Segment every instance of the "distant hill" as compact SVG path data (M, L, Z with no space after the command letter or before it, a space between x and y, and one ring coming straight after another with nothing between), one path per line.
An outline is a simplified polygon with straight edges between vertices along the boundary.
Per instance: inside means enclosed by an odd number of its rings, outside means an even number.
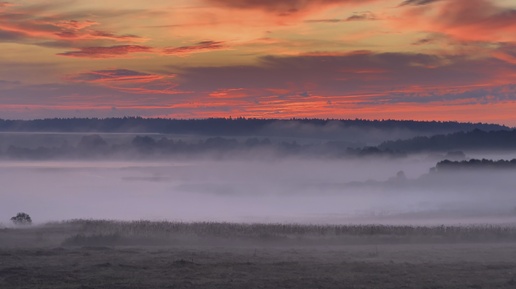
M0 145L4 147L0 152L0 159L31 160L70 159L145 159L194 158L199 157L220 159L246 157L244 158L253 158L258 156L262 159L298 156L309 157L335 158L382 157L403 157L403 154L386 150L380 150L375 147L351 148L342 143L331 141L320 143L300 144L295 141L272 141L268 138L262 138L252 137L239 139L235 138L211 137L186 140L168 138L162 135L151 134L142 136L128 136L103 134L106 139L95 133L74 135L75 141L66 134L28 133L20 133L25 141L21 142L13 140L13 133L0 134Z
M516 131L502 125L477 123L400 121L392 120L343 120L301 119L280 120L276 119L222 119L218 118L185 120L156 118L150 119L126 117L101 119L87 118L25 120L0 120L0 151L0 157L18 159L36 159L131 156L136 157L195 156L206 154L220 157L266 153L277 156L290 156L294 155L336 157L362 157L366 156L399 157L411 152L438 151L455 151L465 149L516 149ZM112 133L130 133L121 135Z
M379 149L386 150L401 151L407 153L412 153L432 151L438 151L443 152L457 150L516 150L516 130L509 130L487 131L476 129L468 132L459 132L445 135L425 136L416 137L411 139L405 140L388 141L383 143L378 146Z
M28 120L0 120L0 131L5 132L124 132L145 133L192 134L210 136L248 136L252 135L265 136L319 137L328 139L341 133L346 134L352 134L359 130L373 131L379 134L386 132L393 135L394 139L413 137L415 131L417 135L431 135L441 133L450 133L478 129L486 131L499 130L508 130L509 127L493 124L426 121L371 120L299 119L282 120L276 119L248 119L244 118L228 119L223 118L191 119L187 120L155 118L126 117L101 119L93 118L63 118ZM413 132L407 135L403 132Z

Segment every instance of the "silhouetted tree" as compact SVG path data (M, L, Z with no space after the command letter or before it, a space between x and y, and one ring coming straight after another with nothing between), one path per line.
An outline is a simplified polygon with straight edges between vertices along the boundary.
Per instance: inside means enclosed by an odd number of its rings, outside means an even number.
M441 133L450 133L460 131L470 131L477 128L485 131L498 130L508 130L508 127L494 124L425 121L427 122L415 121L347 119L300 119L294 118L287 120L272 119L238 118L176 119L129 117L109 118L104 119L92 118L63 118L28 120L6 120L0 119L0 131L23 132L41 131L58 132L152 132L180 134L196 134L213 136L220 135L257 135L274 124L280 123L286 125L294 123L303 124L310 124L318 127L322 127L330 123L337 123L343 127L350 127L366 129L375 128L380 129L415 130L432 134Z
M20 212L15 216L10 219L15 225L30 225L32 224L32 220L30 216L28 214L21 212Z
M450 170L473 169L516 169L516 159L508 160L497 160L497 161L485 159L473 159L462 161L451 161L446 159L437 163L434 171L446 171Z

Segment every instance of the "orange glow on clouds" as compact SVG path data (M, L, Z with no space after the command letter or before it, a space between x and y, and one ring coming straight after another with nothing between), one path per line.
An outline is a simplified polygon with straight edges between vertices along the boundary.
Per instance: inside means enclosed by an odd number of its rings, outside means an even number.
M457 0L449 1L435 1L432 5L412 6L402 13L401 17L397 19L398 25L401 29L406 28L429 32L433 32L446 35L462 41L480 41L495 42L516 41L516 13L514 9L505 9L497 6L495 1L483 0Z
M47 3L20 0L0 2L0 66L10 68L0 70L0 113L7 118L126 116L164 116L182 118L225 117L230 116L287 118L298 117L350 118L482 121L516 125L516 74L516 5L504 0L312 0L225 0L131 1L124 10L114 1L97 1L79 2L58 0Z

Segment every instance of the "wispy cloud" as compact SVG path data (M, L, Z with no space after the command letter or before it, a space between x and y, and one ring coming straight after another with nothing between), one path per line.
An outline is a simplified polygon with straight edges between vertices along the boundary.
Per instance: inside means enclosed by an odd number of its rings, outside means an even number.
M112 69L110 70L100 70L85 72L68 76L66 79L74 82L87 83L100 85L117 91L135 94L150 94L162 94L169 95L182 93L186 93L188 92L177 90L178 84L174 81L175 75L173 74L162 75L158 74L153 74L125 69Z
M290 22L295 22L304 20L311 15L317 14L319 12L335 7L345 6L356 7L372 2L379 1L377 0L300 0L202 0L209 5L217 7L242 10L246 10L256 12L260 12L276 18L269 19L266 21L283 25Z
M357 12L347 18L346 21L362 21L373 20L377 20L378 18L373 13L369 11L364 11L366 12Z
M440 112L459 108L470 112L468 106L501 108L500 103L516 109L515 90L510 87L516 76L516 4L506 0L267 0L129 1L122 7L113 1L18 1L0 0L0 41L4 47L0 61L0 83L2 105L21 109L25 105L33 109L24 115L37 115L35 109L47 110L62 103L63 112L69 108L81 106L92 108L99 102L106 113L113 106L118 113L129 107L148 115L149 111L166 115L171 107L181 111L181 116L194 117L240 115L262 117L319 116L324 117L348 114L359 117L398 116L415 111L427 113L428 118L443 117Z
M398 6L402 7L401 6L413 5L418 6L430 4L442 0L405 0Z
M291 14L315 7L320 7L336 5L354 4L355 5L362 4L365 2L369 2L372 0L312 0L308 1L304 0L204 0L211 4L232 8L243 9L258 9L270 12L284 14Z
M366 11L362 12L356 12L352 15L344 19L313 19L305 20L305 22L310 23L337 23L341 22L362 21L369 21L378 20L378 17L373 13L369 11Z
M4 1L0 2L0 12L1 10L2 9L3 9L9 6L12 6L12 3Z
M335 19L313 19L305 20L306 23L334 23L345 22L345 19L337 19L333 18Z
M357 51L341 55L333 54L302 55L285 57L263 56L259 65L222 66L216 67L194 67L186 68L179 73L181 81L180 87L187 90L214 91L226 91L236 88L254 91L256 97L270 95L270 92L278 92L277 96L285 97L342 95L343 99L347 95L377 94L393 96L380 101L379 97L375 101L392 103L398 101L420 103L447 99L466 94L457 94L456 89L476 89L477 87L505 85L512 83L512 75L505 72L516 68L512 63L501 65L496 58L470 59L462 55L443 55L400 53L376 53L368 51ZM364 100L363 104L371 104Z
M76 51L70 51L56 54L58 55L70 57L87 58L125 58L134 53L149 53L153 51L153 48L147 46L133 45L116 45L118 46L102 47L86 47L80 48Z
M196 53L211 52L209 51L228 49L228 46L224 42L218 41L204 41L188 46L166 48L162 50L162 53L166 55L172 55L183 56Z
M516 41L516 9L507 8L496 5L494 1L484 0L455 0L451 1L431 1L437 3L424 8L420 7L426 1L413 1L407 2L405 10L401 18L392 19L396 24L397 29L401 29L407 31L423 31L442 34L452 37L458 40L467 41L506 42L512 42Z
M72 45L77 45L82 42L102 40L116 42L142 42L147 39L131 34L118 34L97 28L103 26L98 22L87 18L83 19L73 19L67 18L72 15L63 14L53 11L55 7L51 5L34 5L32 6L12 5L6 2L0 2L0 30L4 35L3 40L7 39L6 34L11 34L9 40L27 44L36 44L43 41L59 41L63 40L67 41Z
M112 70L99 70L87 72L82 73L70 76L68 79L73 81L94 82L122 82L126 81L131 82L148 82L163 79L161 75L145 73L132 70L124 69L114 69Z
M23 39L24 37L24 35L20 33L17 32L0 30L0 42L15 42Z

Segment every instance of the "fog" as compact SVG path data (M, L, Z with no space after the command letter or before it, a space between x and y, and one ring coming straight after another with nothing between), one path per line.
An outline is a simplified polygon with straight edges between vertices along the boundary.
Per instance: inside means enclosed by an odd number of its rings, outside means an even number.
M267 126L260 132L262 136L273 137L280 137L289 136L298 140L310 141L319 140L330 139L342 142L345 142L351 146L356 146L377 145L384 141L400 139L406 139L418 136L426 136L436 132L423 132L406 128L379 128L371 127L367 128L355 126L345 126L341 123L337 121L331 121L324 125L320 126L308 123L304 123L292 121L293 122L276 122Z
M424 155L403 158L319 159L287 158L277 161L254 159L239 160L135 161L12 161L4 160L0 162L0 222L7 226L9 218L21 211L28 213L36 223L57 220L80 218L94 219L196 221L319 223L335 224L370 223L401 224L435 224L506 223L516 220L516 196L513 192L516 182L513 172L493 172L485 171L453 173L442 176L428 174L430 168L435 166L435 160Z

